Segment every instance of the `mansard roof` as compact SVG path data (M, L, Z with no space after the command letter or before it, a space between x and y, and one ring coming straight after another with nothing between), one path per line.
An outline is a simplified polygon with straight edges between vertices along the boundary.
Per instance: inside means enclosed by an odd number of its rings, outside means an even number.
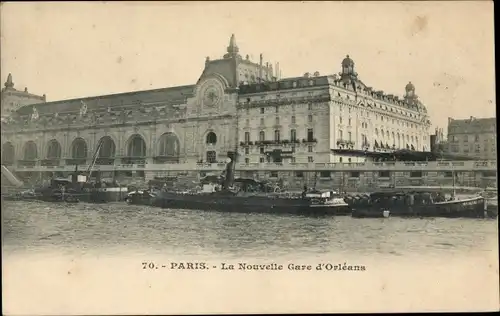
M273 81L240 85L239 88L239 94L247 94L258 93L268 91L274 91L292 89L308 88L316 86L328 86L329 82L327 76L310 77L299 77L285 78L278 81Z

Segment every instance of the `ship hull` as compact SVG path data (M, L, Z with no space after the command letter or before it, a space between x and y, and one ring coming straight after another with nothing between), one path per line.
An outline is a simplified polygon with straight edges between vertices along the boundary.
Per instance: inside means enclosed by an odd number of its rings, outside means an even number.
M163 193L156 197L136 195L131 196L126 199L127 203L135 205L148 205L156 207L174 209L183 209L209 211L216 211L236 213L261 213L284 214L319 216L332 216L349 215L351 211L348 205L318 207L311 204L309 200L305 199L274 198L262 196L241 196L218 194L202 194L194 195L170 193Z
M71 190L63 194L60 190L44 191L35 198L40 201L49 202L61 202L76 203L80 202L89 203L105 203L122 200L121 195L125 195L124 188L93 188L89 189L85 189L77 191L75 190Z
M352 216L358 218L380 218L384 217L383 210L389 210L390 217L407 217L420 218L433 217L456 218L495 218L496 216L494 212L489 212L485 207L484 199L479 197L469 199L444 202L424 205L390 207L392 208L382 207L378 207L370 205L360 206L353 206Z

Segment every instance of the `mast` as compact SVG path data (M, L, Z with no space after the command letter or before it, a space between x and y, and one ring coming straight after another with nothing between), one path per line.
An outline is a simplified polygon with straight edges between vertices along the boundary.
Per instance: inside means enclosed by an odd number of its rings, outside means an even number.
M456 186L455 182L456 182L455 176L456 178L456 173L454 169L452 169L452 176L453 180L452 187L453 189L452 194L452 198L454 199L456 195L456 191L455 184Z
M313 190L316 190L317 178L318 173L315 169L314 177L314 181Z
M93 168L99 155L100 148L101 148L103 143L102 138L99 142L97 147L93 155L92 163L89 166L87 170L88 175L87 182L89 181L91 174Z

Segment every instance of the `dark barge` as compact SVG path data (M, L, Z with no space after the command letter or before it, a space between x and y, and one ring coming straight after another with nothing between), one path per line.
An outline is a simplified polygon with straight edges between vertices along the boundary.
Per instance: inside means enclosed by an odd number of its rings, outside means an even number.
M361 218L404 217L413 217L417 218L434 217L457 218L496 218L498 214L494 212L488 211L485 199L480 196L458 199L454 197L450 199L446 199L443 194L434 192L422 188L409 191L395 189L388 191L377 192L370 194L368 198L357 200L349 200L352 211L352 217Z

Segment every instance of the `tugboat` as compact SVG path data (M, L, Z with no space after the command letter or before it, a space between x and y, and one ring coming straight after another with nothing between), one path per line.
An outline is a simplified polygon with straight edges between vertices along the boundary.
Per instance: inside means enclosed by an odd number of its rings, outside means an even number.
M103 142L99 142L92 159L92 162L86 170L82 172L78 171L78 165L75 166L75 170L71 176L71 180L66 178L52 178L48 184L33 189L2 197L6 200L19 200L23 201L34 200L38 200L46 202L57 202L76 203L80 202L97 203L105 203L109 201L116 201L120 199L112 196L121 194L122 188L116 186L108 187L104 187L98 175L95 183L90 182L90 176L97 160ZM2 165L2 175L5 174L9 175L9 171ZM15 178L11 173L11 177Z
M147 204L157 207L175 209L186 209L230 212L288 214L305 215L326 214L324 213L334 214L331 207L317 207L322 204L323 198L319 200L313 200L311 196L307 196L307 187L301 195L295 196L286 195L281 192L269 192L269 186L251 179L237 179L241 186L235 188L234 170L236 158L235 152L229 152L221 189L202 192L170 192L164 191L152 193L151 191L133 192L127 198L127 202L130 204L142 205ZM343 209L347 205L341 205Z

